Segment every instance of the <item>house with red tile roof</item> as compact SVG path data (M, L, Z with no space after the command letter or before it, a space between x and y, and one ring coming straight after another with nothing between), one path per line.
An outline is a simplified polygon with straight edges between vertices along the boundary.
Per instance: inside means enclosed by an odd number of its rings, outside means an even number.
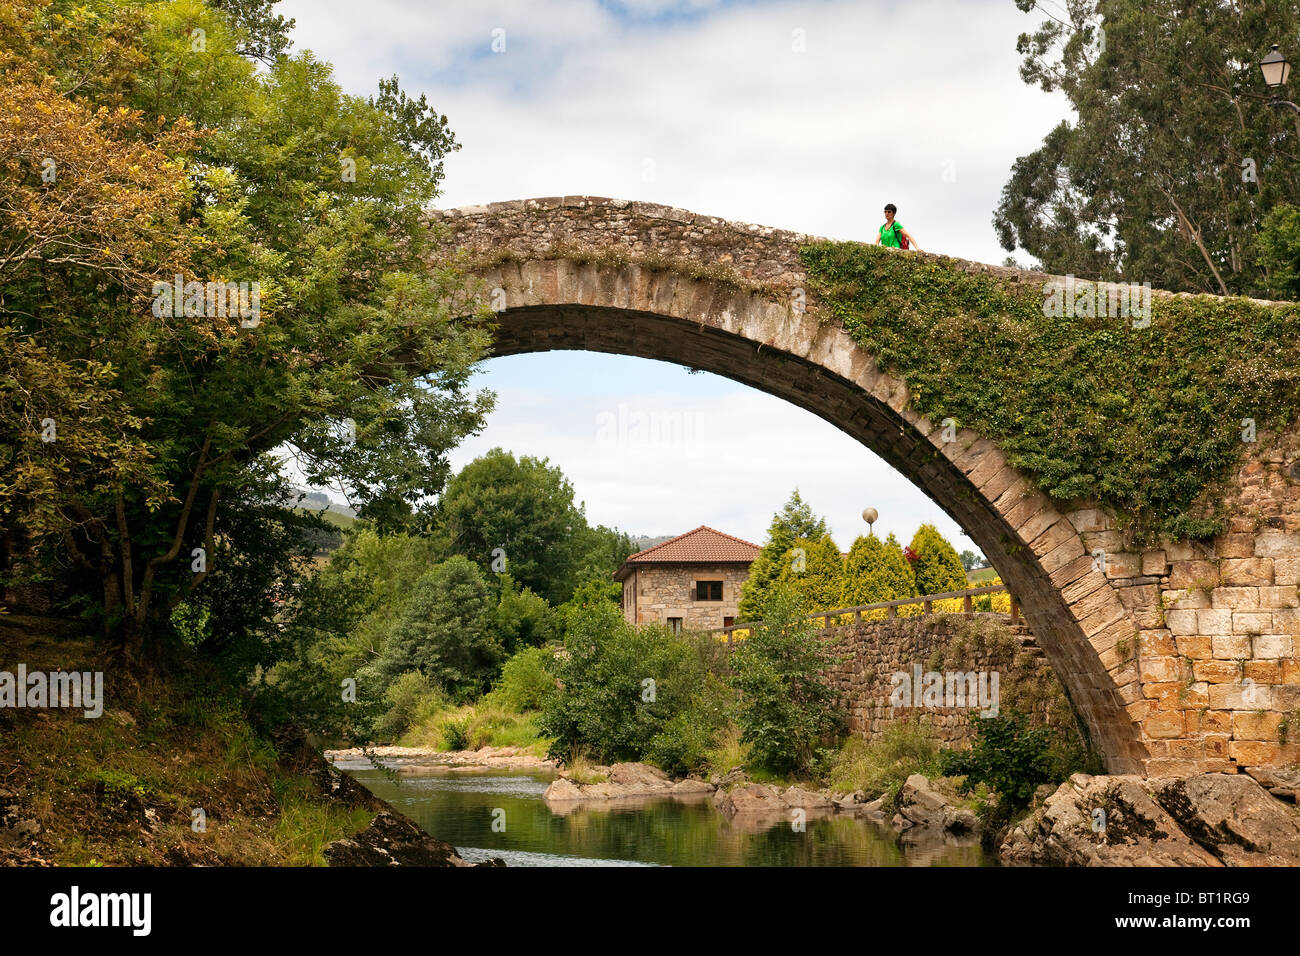
M622 607L626 619L632 624L663 623L673 629L706 630L735 624L741 588L760 549L757 545L706 526L700 527L629 556L613 576L623 585Z

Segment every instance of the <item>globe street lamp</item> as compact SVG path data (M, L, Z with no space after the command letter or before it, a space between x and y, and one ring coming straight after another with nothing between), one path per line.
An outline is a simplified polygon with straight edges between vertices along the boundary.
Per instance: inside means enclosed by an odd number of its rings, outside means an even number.
M1282 98L1282 93L1288 81L1291 70L1291 64L1279 49L1279 45L1273 44L1269 53L1259 63L1266 85L1274 95L1269 101L1270 106L1289 107L1296 115L1297 134L1300 134L1300 105Z
M878 513L876 509L868 507L862 513L863 520L867 522L869 526L869 535L873 534L873 527L874 523L878 518Z

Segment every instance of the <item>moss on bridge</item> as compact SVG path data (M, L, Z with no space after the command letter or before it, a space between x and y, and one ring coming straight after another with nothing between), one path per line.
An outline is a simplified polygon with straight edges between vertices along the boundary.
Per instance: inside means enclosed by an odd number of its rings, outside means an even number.
M1056 501L1094 499L1130 521L1141 539L1159 533L1175 539L1212 537L1222 529L1221 497L1215 491L1242 460L1244 420L1252 419L1261 434L1289 425L1300 406L1300 304L1270 305L1247 299L1154 294L1148 327L1134 327L1133 318L1047 316L1043 281L1015 283L965 270L947 259L907 255L858 243L821 241L801 246L800 255L824 315L838 322L887 369L905 378L917 410L936 422L948 417L997 441L1013 464Z

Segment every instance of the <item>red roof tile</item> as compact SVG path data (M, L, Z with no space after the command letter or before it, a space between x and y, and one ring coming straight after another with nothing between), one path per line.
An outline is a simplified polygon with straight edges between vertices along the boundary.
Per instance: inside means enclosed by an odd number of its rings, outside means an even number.
M753 563L760 551L759 546L703 525L695 529L629 556L614 575L614 580L620 580L630 572L632 565L652 564Z

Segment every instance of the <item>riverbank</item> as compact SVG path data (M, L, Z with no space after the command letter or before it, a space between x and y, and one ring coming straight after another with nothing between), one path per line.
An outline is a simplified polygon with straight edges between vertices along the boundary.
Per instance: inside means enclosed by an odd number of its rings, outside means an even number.
M476 750L446 751L428 747L387 745L367 748L351 748L326 750L323 757L332 763L366 761L373 757L391 766L400 774L417 774L443 768L484 769L548 770L555 771L559 769L556 761L539 756L525 747L509 746L480 748Z
M194 666L124 672L72 623L49 617L0 615L0 661L24 663L29 671L77 671L103 674L102 716L95 718L76 708L0 708L0 866L326 866L331 844L352 840L357 848L391 845L422 861L456 865L454 847L432 839L348 776L332 768L300 735L286 729L267 738L250 726L238 697Z

